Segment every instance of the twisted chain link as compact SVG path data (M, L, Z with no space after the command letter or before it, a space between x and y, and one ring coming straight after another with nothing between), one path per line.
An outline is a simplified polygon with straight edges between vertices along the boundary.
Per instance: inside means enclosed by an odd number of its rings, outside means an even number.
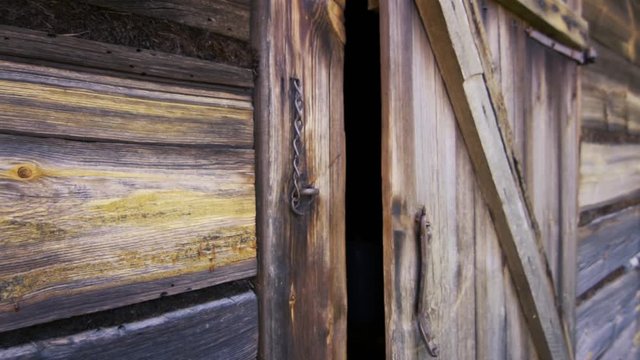
M291 82L293 89L293 129L294 131L292 143L293 151L293 159L292 163L293 167L293 176L292 174L293 188L291 194L290 204L293 212L298 215L302 215L301 206L301 185L302 179L301 158L303 149L302 148L302 133L304 128L303 117L303 110L304 106L303 101L303 94L300 80L296 78L291 78Z

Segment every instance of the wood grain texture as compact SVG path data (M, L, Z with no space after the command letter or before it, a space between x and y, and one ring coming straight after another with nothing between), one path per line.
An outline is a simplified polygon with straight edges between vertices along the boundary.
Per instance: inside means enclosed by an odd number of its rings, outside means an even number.
M31 359L97 359L212 359L255 359L257 354L258 326L257 320L258 313L256 296L251 292L240 294L187 308L174 311L155 317L114 327L92 330L65 337L39 341L11 348L0 349L0 359L26 360Z
M577 65L558 54L541 46L528 38L524 30L528 26L494 1L483 2L483 23L491 54L491 65L483 68L492 68L494 76L500 84L505 99L506 115L513 134L513 142L515 157L526 182L525 187L532 203L559 299L562 305L562 316L568 329L567 333L572 334L575 291L577 204L579 146L579 93Z
M640 252L640 207L636 206L618 212L601 217L580 228L579 233L580 241L578 251L578 269L577 296L581 295L617 269L621 267L636 254Z
M507 157L503 148L496 118L484 78L480 58L473 39L463 4L457 1L416 1L430 40L462 133L474 165L484 197L488 203L502 247L518 290L518 294L540 357L544 359L553 358L570 358L568 347L555 305L552 281L548 278L544 258L540 253L534 231L531 226L525 205L511 171Z
M577 342L576 359L598 359L615 341L621 334L626 327L638 318L640 309L640 271L632 270L604 287L594 296L578 306L577 313L576 338Z
M623 360L628 359L636 359L640 358L640 334L640 321L636 318L621 332L615 340L606 350L602 355L601 359Z
M197 0L81 0L95 5L116 10L169 20L204 29L220 34L245 41L249 41L250 9L250 0L219 0L213 1Z
M253 151L96 143L0 135L0 294L0 329L5 330L41 321L97 310L77 302L57 308L47 308L45 315L37 304L56 298L71 298L82 293L90 304L93 292L183 275L207 272L215 279L218 269L255 258L255 206ZM129 293L121 299L114 300L110 307L140 301L138 295ZM140 284L141 298L149 296ZM221 273L220 281L230 276Z
M620 145L610 144L582 143L581 148L581 157L579 201L581 211L595 208L618 201L632 195L640 190L640 144L624 144Z
M505 7L519 16L536 29L565 44L582 49L587 48L589 30L588 23L581 17L579 12L574 12L566 3L561 0L495 0Z
M430 358L418 330L415 304L418 300L419 280L427 290L426 301L434 337L442 358L476 358L475 298L476 284L474 261L476 231L475 214L477 186L468 155L456 126L455 119L427 37L412 0L380 2L382 69L382 133L383 225L386 337L387 358L400 359ZM427 259L418 259L420 251L417 240L415 217L424 204L433 234ZM426 279L419 279L418 270L422 260L428 267Z
M635 64L640 66L640 16L640 5L634 0L621 0L617 1L595 0L583 0L584 17L590 23L590 36L601 44L614 51Z
M261 1L255 10L252 40L260 58L260 64L255 106L256 112L258 167L258 233L261 240L259 281L260 315L260 357L268 359L306 358L311 359L344 359L346 355L346 268L344 232L345 153L342 93L345 31L343 15L344 1L324 0L297 0L289 2L275 1ZM296 216L290 211L289 202L292 171L291 158L292 115L290 77L300 78L304 96L304 141L306 148L305 173L311 185L319 189L319 194L304 216Z
M159 144L218 145L245 148L253 148L253 113L250 99L228 99L225 93L206 92L196 95L178 94L162 89L154 90L142 89L139 81L105 83L102 79L91 80L75 77L69 72L56 72L46 68L0 62L0 132L9 132L42 136L72 138L87 140L103 140Z
M88 69L105 70L111 70L127 74L139 78L152 78L160 80L176 80L184 82L231 86L243 88L253 88L253 75L251 70L188 57L138 49L70 37L60 36L51 37L44 32L0 25L0 55L36 60L48 64L55 63L76 66Z
M635 134L640 133L640 66L631 64L620 55L596 42L594 46L598 53L598 59L595 64L585 67L583 71L583 84L582 101L583 113L582 118L583 126L594 129L624 132Z
M507 333L507 308L512 309L513 303L507 304L506 291L511 284L505 284L505 275L503 271L504 262L497 235L496 235L492 220L487 209L483 206L476 209L476 227L477 231L476 256L476 279L477 297L476 306L478 310L476 318L477 325L477 359L504 359L511 358L507 352L508 340L519 340L516 332ZM517 298L515 298L515 305L519 308Z

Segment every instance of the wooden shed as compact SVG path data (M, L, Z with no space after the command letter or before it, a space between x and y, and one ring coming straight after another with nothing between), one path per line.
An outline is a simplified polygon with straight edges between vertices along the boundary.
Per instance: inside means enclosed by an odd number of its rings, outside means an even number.
M640 1L631 0L1 0L0 5L0 359L639 359L640 343Z

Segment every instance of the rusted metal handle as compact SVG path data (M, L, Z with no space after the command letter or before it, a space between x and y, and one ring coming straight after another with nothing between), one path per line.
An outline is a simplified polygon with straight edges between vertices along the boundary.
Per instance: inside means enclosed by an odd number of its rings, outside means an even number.
M432 357L439 357L439 349L434 336L427 307L427 292L426 287L428 268L427 260L429 255L429 249L432 235L431 230L431 225L427 217L426 207L423 207L415 219L418 224L418 230L420 243L421 267L419 279L418 304L417 317L419 330L426 345L427 350Z

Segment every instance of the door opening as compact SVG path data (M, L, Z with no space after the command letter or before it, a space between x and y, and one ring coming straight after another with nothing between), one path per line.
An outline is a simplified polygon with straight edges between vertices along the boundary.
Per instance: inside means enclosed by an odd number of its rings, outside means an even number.
M344 88L346 151L347 156L346 187L346 225L348 316L348 358L384 359L385 355L385 346L383 274L381 150L381 103L379 13L367 10L368 0L356 0L346 2L345 18L347 39L345 51Z

